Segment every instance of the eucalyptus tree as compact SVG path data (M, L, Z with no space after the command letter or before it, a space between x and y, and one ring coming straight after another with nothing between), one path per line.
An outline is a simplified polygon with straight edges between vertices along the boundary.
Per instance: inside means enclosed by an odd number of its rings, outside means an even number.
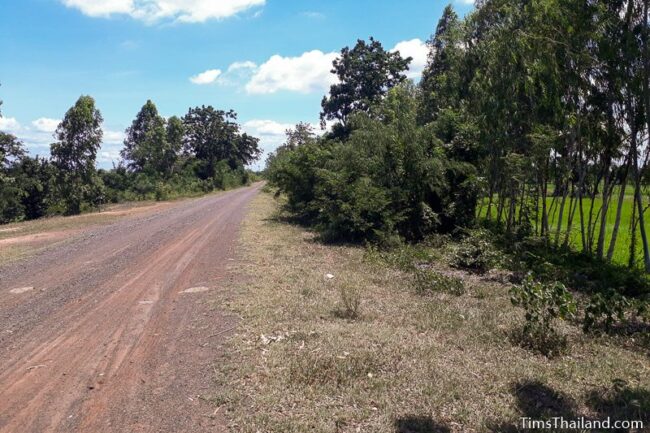
M178 118L174 118L173 125L168 125L167 121L159 115L156 105L149 99L138 113L130 126L126 131L126 136L121 154L130 169L135 172L145 172L155 177L169 177L172 171L181 147L182 127ZM175 141L170 143L170 138Z
M467 71L465 67L466 50L463 24L450 4L444 9L443 14L438 23L435 32L427 42L429 52L426 66L423 71L420 86L421 91L419 113L419 121L423 124L435 120L442 109L458 109L460 104L467 97L467 81L464 75Z
M103 120L101 113L95 106L95 100L89 96L81 96L72 108L67 111L62 121L57 128L55 134L57 141L49 146L53 165L56 169L56 183L58 195L63 204L63 211L68 214L75 214L81 211L82 204L97 205L101 199L101 181L96 175L96 156L102 142L103 132L101 127Z

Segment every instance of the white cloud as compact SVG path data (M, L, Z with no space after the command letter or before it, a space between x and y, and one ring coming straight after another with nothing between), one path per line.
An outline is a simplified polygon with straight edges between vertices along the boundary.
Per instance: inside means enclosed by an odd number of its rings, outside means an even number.
M61 0L64 5L78 9L86 15L93 17L109 17L113 15L125 15L150 23L166 19L189 23L202 22L211 19L222 19L227 18L254 7L264 5L266 0Z
M243 123L242 127L245 132L260 139L260 146L262 153L259 159L252 166L253 169L260 169L264 168L266 160L269 154L277 149L285 140L285 131L295 126L294 124L277 122L272 120L255 119Z
M336 52L324 53L318 50L313 50L296 57L284 57L276 54L256 68L253 62L236 62L229 69L245 65L255 71L245 87L248 94L269 94L284 90L302 93L308 93L328 90L331 85L337 83L337 77L331 73L332 62L340 55ZM391 52L399 51L402 57L413 57L407 74L409 78L418 78L427 62L428 50L426 43L416 38L397 43Z
M52 133L56 130L58 126L61 121L58 119L54 119L42 117L36 120L32 121L32 125L36 128L37 131L43 132Z
M256 63L255 63L251 61L238 61L240 62L235 62L231 64L228 68L227 72L231 72L243 69L256 69L257 67Z
M42 130L36 127L35 121L28 126L21 125L19 121L14 118L0 118L0 130L14 134L19 140L23 142L30 153L37 155L49 155L49 144L53 141L52 132ZM41 121L37 123L41 126Z
M76 8L86 15L93 17L107 17L113 14L130 14L134 8L134 0L62 0L63 4L68 7Z
M406 75L410 78L417 78L421 75L422 71L426 65L429 50L426 43L421 40L416 38L411 40L404 41L397 43L391 52L399 51L403 58L412 57L412 60L409 66L409 71Z
M222 71L218 69L210 69L190 78L191 82L198 85L204 85L214 83L220 75L221 75Z
M338 56L337 52L325 53L318 50L313 50L296 57L283 57L279 55L275 55L257 68L254 74L246 86L246 91L251 94L268 94L283 90L305 93L327 90L331 84L336 83L336 76L330 73L333 60Z
M20 124L15 118L11 117L0 117L0 131L14 133L20 130L21 129L21 125Z
M107 144L122 144L124 140L125 136L124 132L120 131L114 131L106 129L104 129L103 132L103 142Z
M280 136L283 140L286 130L294 127L294 124L281 123L271 120L259 120L255 119L246 122L242 125L245 131L254 136L274 136L272 137Z

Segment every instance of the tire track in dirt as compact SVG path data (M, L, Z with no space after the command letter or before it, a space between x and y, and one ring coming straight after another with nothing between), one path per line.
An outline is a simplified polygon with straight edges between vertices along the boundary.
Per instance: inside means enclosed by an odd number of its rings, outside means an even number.
M156 215L116 223L42 256L0 270L0 311L3 335L0 340L0 432L37 432L78 431L82 432L219 431L219 420L204 415L209 408L193 398L210 388L210 362L216 357L215 342L205 340L216 331L227 329L231 320L207 306L205 294L181 294L188 287L203 286L217 289L232 251L237 230L247 204L260 187L256 186L185 203ZM13 295L8 292L12 287L35 286L34 294Z

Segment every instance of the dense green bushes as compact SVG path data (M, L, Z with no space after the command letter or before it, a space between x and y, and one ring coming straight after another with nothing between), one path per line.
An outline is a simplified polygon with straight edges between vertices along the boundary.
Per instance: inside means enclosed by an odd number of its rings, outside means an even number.
M478 196L478 184L474 165L452 158L450 150L436 135L431 125L419 125L417 121L418 103L418 91L412 84L404 84L392 89L382 101L374 106L374 114L358 113L348 121L349 135L343 141L327 136L317 140L313 139L293 149L282 148L268 160L267 173L270 183L288 196L288 208L304 222L312 223L325 238L330 240L367 241L392 244L399 237L410 240L418 240L430 233L438 231L451 231L459 225L471 225Z

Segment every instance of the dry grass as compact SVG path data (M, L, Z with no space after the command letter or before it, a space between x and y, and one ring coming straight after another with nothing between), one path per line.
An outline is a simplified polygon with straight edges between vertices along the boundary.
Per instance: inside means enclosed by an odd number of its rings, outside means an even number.
M470 275L438 265L437 271L464 278L465 294L433 291L422 297L413 289L412 276L382 262L371 260L362 248L323 245L314 241L313 234L274 219L278 206L270 195L261 194L254 202L242 230L242 259L232 271L247 277L236 280L232 293L219 301L241 316L239 331L228 343L227 357L216 362L215 403L226 407L232 431L243 432L455 432L516 431L519 417L562 414L601 417L630 415L647 416L650 393L650 364L647 355L622 348L605 337L588 337L570 325L562 324L561 330L569 339L571 347L568 353L550 360L513 344L509 336L522 322L522 312L511 305L507 286L484 276ZM344 302L340 293L353 290L360 303L356 319L340 314ZM626 404L606 405L620 397ZM624 400L632 394L640 404ZM619 412L631 407L638 412Z

